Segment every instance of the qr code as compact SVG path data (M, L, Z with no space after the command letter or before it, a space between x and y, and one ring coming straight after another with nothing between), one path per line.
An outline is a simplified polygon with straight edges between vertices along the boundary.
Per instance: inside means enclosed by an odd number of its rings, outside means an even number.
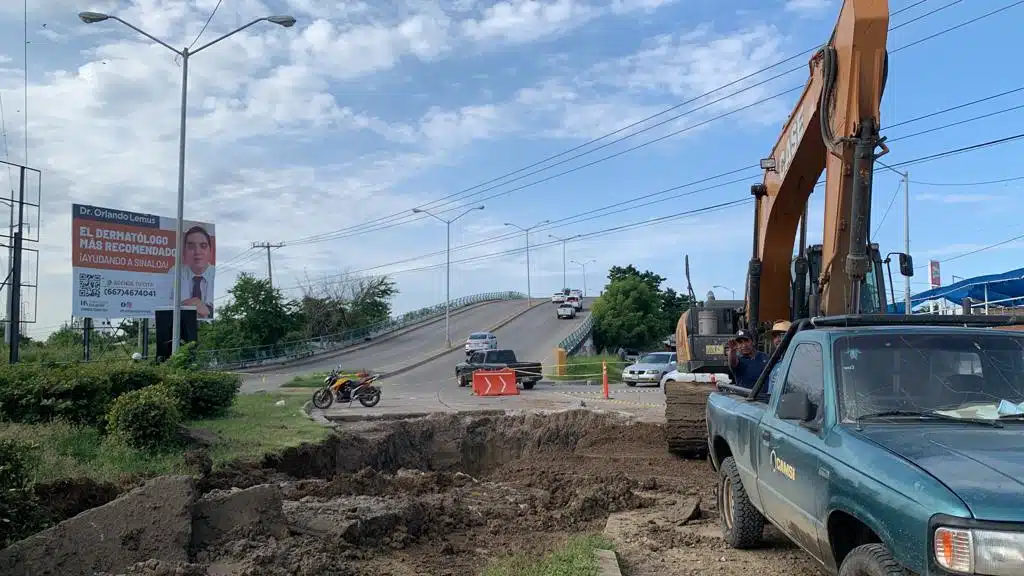
M79 278L79 297L92 298L97 298L101 296L101 280L102 276L98 274L94 274L80 273Z

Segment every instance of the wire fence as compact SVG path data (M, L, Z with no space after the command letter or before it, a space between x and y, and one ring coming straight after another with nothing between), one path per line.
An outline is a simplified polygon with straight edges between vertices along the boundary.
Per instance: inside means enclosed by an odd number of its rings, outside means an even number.
M594 324L593 319L593 315L589 315L576 329L560 342L559 347L565 350L568 355L572 355L578 352L581 346L587 339L593 331Z
M307 339L262 346L198 351L197 360L209 369L228 370L288 362L293 360L336 352L363 342L367 342L408 327L444 316L446 307L444 302L433 306L413 311L370 326ZM526 294L513 291L482 293L451 300L450 307L452 311L482 302L524 299Z

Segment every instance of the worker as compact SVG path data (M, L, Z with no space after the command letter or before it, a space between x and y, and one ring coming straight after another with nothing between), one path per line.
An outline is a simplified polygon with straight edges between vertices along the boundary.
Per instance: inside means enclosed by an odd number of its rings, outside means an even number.
M772 327L772 336L773 350L779 347L784 336L790 327L791 323L785 320L781 320L774 323ZM778 375L779 369L781 362L777 362L772 368L767 385L767 392L771 394L775 381Z
M741 328L734 338L727 343L727 352L729 364L736 385L746 388L752 388L765 368L768 358L766 354L756 349L753 343L753 337L750 331Z

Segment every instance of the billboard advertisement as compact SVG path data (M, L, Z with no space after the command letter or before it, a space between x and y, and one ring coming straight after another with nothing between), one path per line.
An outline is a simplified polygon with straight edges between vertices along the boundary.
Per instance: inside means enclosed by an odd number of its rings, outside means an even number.
M78 204L72 204L73 315L81 317L100 318L153 318L157 309L173 306L173 293L175 252L180 243L176 241L176 219L149 214ZM199 320L212 320L215 273L215 229L212 223L185 221L181 283L182 306L195 306Z
M931 288L936 288L941 286L940 265L939 261L932 260L929 262L930 282Z

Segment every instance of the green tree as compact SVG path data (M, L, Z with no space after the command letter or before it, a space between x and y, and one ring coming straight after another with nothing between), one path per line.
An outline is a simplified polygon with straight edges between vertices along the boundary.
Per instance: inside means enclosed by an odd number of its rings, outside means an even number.
M671 288L666 288L661 294L661 308L664 325L663 333L670 334L675 333L675 329L681 315L692 306L691 298L685 294L680 294Z
M221 340L215 347L258 346L279 343L295 326L294 311L296 307L294 303L286 301L279 289L273 288L268 279L258 279L244 272L238 278L235 284L229 291L231 301L219 309L220 319L213 324L218 324L209 335ZM234 344L237 346L221 346L228 343Z
M662 302L660 293L638 275L628 274L611 282L603 293L592 306L592 314L594 318L595 344L600 348L622 347L633 348L644 348L663 337L664 319L661 307Z
M608 278L610 283L630 277L638 278L648 285L656 292L660 292L662 283L667 279L651 271L647 270L641 273L634 265L630 264L625 267L617 266L611 267L608 274Z

